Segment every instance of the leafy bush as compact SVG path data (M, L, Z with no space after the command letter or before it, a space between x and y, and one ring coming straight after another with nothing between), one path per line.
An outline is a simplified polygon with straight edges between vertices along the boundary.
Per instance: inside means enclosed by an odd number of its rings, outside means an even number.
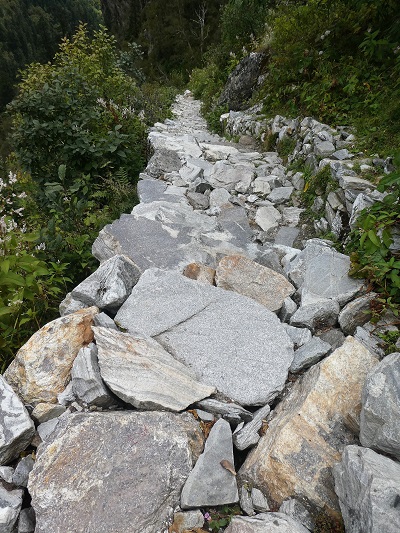
M357 227L352 231L347 248L351 255L352 268L350 274L356 277L366 278L370 283L372 288L378 292L381 297L380 301L382 309L390 307L395 314L399 315L400 303L400 254L392 248L395 229L399 230L400 212L400 171L396 171L382 178L378 186L378 191L387 193L382 201L376 202L370 207L363 210L357 220ZM400 164L400 157L395 163Z
M144 157L144 146L145 128L137 113L136 106L139 90L131 77L125 74L118 64L118 57L114 40L103 28L96 32L92 41L88 36L85 26L81 25L72 40L64 39L52 64L31 64L24 73L19 88L19 94L9 108L13 116L13 139L17 156L22 168L30 172L34 181L38 186L38 195L45 200L42 193L45 183L57 181L59 165L66 165L70 182L88 175L92 183L99 183L103 177L109 176L119 168L127 168L133 177L142 168Z

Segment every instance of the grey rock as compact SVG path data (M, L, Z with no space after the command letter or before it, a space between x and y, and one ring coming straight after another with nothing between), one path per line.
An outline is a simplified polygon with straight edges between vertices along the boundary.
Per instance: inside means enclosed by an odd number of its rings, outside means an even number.
M294 187L276 187L268 196L268 200L274 204L277 205L287 202L290 198L294 190Z
M255 488L254 487L251 491L252 502L254 507L255 511L262 512L267 512L270 510L267 498L265 496L259 489Z
M72 387L75 398L80 401L89 406L95 405L101 407L108 407L117 404L101 378L97 355L98 351L97 346L93 343L81 349L74 361L71 373L72 383ZM108 331L115 331L106 329Z
M383 346L383 341L372 333L371 329L368 323L363 326L364 327L358 326L354 335L354 337L361 342L371 353L376 354L380 358L384 357L385 353Z
M348 303L341 311L338 318L339 323L342 330L345 335L353 335L358 325L361 326L370 320L372 315L370 306L372 301L377 297L376 293L370 293L360 297Z
M108 309L114 312L119 308L129 295L133 287L140 278L141 272L131 259L122 255L117 255L102 263L97 270L71 291L72 297L77 299L85 303L87 307L94 305L102 309Z
M47 422L47 421L60 416L65 412L66 408L63 405L45 403L41 403L36 405L31 414L32 419L39 423Z
M342 331L338 328L332 328L319 334L318 335L323 341L331 345L332 351L333 351L340 347L343 343L345 339L345 336Z
M18 521L18 533L34 533L35 530L36 520L34 511L32 507L28 507L30 508L25 508L21 510Z
M250 99L254 88L257 83L265 57L265 53L260 53L252 52L251 54L242 59L229 76L227 81L218 101L218 105L228 105L230 109L235 111L242 108L246 100Z
M12 467L4 466L0 466L0 478L8 483L12 483L12 479L14 472L14 468Z
M244 425L241 429L238 428L233 434L233 441L236 448L240 450L244 450L257 444L260 439L260 434L258 433L262 426L263 420L269 415L270 411L269 405L266 405L254 413L253 420Z
M186 533L193 530L202 528L204 524L204 516L200 510L193 510L195 511L177 512L174 515L174 520L170 530L174 533Z
M15 392L2 376L0 376L0 464L5 465L18 456L30 443L34 435L35 431L33 422L29 416L28 412Z
M158 201L164 199L168 201L165 194L164 194L168 186L167 182L160 181L156 179L147 179L145 180L140 180L137 185L137 192L139 199L141 203L149 203L154 201Z
M271 312L253 300L232 292L192 281L175 272L167 272L156 269L146 271L115 318L116 322L131 332L139 331L144 334L153 337L177 359L191 368L199 380L216 388L230 398L244 405L264 405L282 389L293 357L292 344L278 318ZM261 390L258 385L261 379L264 384Z
M290 372L295 373L299 372L313 365L319 361L331 350L331 346L317 337L313 337L309 342L305 344L295 351L294 358L290 368Z
M232 433L228 422L224 420L220 419L212 428L205 445L204 452L199 458L194 468L186 481L182 491L181 500L181 507L185 509L196 507L215 506L238 502L239 499L235 475L221 465L221 461L228 461L233 467L234 463L232 440Z
M284 226L279 229L275 237L275 243L278 244L287 246L292 247L294 242L298 236L300 232L299 228L291 227L286 227Z
M64 316L78 311L87 307L87 305L81 301L73 297L71 293L68 293L59 306L59 310L60 316Z
M370 182L354 176L345 175L341 175L339 179L339 184L342 189L347 190L354 190L358 191L371 190L375 189L375 186Z
M197 381L192 371L165 351L161 345L151 338L137 334L133 335L95 327L94 331L98 350L100 373L105 382L114 393L125 402L142 409L166 409L176 411L180 411L199 400L209 396L215 392L214 387L205 385Z
M237 189L240 192L246 192L250 186L254 176L254 167L243 164L238 164L233 166L226 161L217 161L209 175L205 176L205 178L210 185L215 188L220 187L224 188L229 191Z
M287 297L283 302L282 307L279 313L279 317L282 322L289 322L291 318L296 311L298 307L296 303L289 297Z
M60 420L60 418L56 418L40 424L37 428L37 432L39 436L42 441L47 441L50 436L53 432L57 426Z
M113 319L109 317L106 313L103 312L96 315L95 316L93 320L94 325L96 326L108 328L116 330L118 330L118 329Z
M295 348L299 348L304 345L310 342L312 337L311 331L307 328L301 328L292 326L287 324L285 327L288 334L294 344Z
M174 151L169 150L164 148L159 148L150 159L146 169L146 171L151 177L158 178L164 174L170 172L177 171L182 167L182 162L178 154Z
M187 198L190 204L195 209L199 209L204 210L208 208L209 206L209 198L203 194L195 192L188 192L187 194Z
M307 529L300 523L289 516L282 513L271 512L259 514L253 517L233 517L231 523L225 531L228 533L309 533Z
M239 405L234 403L228 403L213 399L206 399L201 401L196 404L207 411L218 416L222 416L226 420L232 424L237 424L242 421L249 422L253 419L253 414Z
M360 441L362 445L380 452L393 455L396 459L400 461L400 353L395 352L385 357L371 372L367 377L363 392L360 422Z
M335 488L339 501L347 533L375 533L379 532L392 533L398 533L400 525L400 514L398 501L400 492L400 464L376 453L370 449L352 445L345 448L341 462L334 467Z
M29 475L34 465L34 460L31 454L27 456L22 458L21 458L16 467L15 470L12 481L14 485L21 487L27 487Z
M266 195L270 194L271 190L271 181L269 178L260 176L256 178L253 182L253 192L261 195Z
M332 159L341 160L345 160L352 159L354 156L354 154L352 154L346 149L341 149L339 150L338 150L331 155Z
M250 493L245 485L244 485L239 488L239 500L241 509L243 510L246 515L251 516L255 515L255 512L253 506L253 502L251 497L251 493Z
M335 325L340 309L339 304L333 300L329 300L305 306L301 306L290 319L290 324L299 327L307 327L314 333Z
M210 192L209 200L209 204L211 208L220 207L225 204L228 203L231 195L230 194L226 189L222 188L216 188Z
M73 391L72 382L70 381L65 389L60 393L57 396L58 403L62 405L62 406L66 406L76 400L75 395Z
M196 409L196 412L198 416L200 419L201 420L205 422L212 422L215 420L215 416L211 413L208 412L201 409Z
M305 184L304 175L305 174L301 172L297 172L292 176L291 181L293 185L296 190L303 191Z
M13 490L9 491L0 484L0 507L1 511L0 516L0 529L1 533L14 533L14 526L17 520L22 504L23 490Z
M279 510L280 513L284 513L294 519L301 523L304 527L311 531L313 531L315 527L315 523L313 518L311 514L303 504L297 499L291 498L292 499L285 500L280 507Z
M35 467L31 473L28 486L37 519L36 533L59 533L83 531L87 533L152 533L164 529L179 501L182 487L202 449L203 437L196 421L190 414L177 415L170 413L119 411L103 413L77 413L65 418L47 442L39 447Z
M260 226L263 231L268 231L274 229L278 227L278 222L281 220L282 216L280 212L272 206L265 206L258 208L256 213L255 222Z
M319 157L324 157L329 156L333 153L335 152L335 147L332 142L328 141L324 141L317 144L316 145L314 149L315 154Z

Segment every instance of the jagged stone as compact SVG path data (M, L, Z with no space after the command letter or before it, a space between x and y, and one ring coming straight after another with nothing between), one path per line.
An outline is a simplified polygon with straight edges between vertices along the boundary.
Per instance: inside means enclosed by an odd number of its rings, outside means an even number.
M194 510L196 511L176 512L174 515L174 520L171 526L168 531L168 533L186 533L190 531L196 530L196 528L200 529L204 524L204 516L200 510Z
M28 486L37 520L36 533L61 533L82 531L97 533L151 533L162 530L179 501L181 490L203 445L203 437L196 421L190 414L179 415L168 413L123 411L119 412L73 414L59 422L57 429L39 449L34 469L31 473Z
M0 516L0 531L3 533L12 533L15 531L14 526L17 520L22 505L23 491L18 489L16 490L8 490L0 484L0 507L1 511Z
M97 356L98 350L96 345L92 343L89 346L82 348L75 359L71 372L72 384L72 388L75 398L80 401L89 406L109 407L116 404L116 400L112 396L110 392L106 387L101 377Z
M12 478L14 473L14 469L13 467L5 466L0 466L0 478L8 483L12 483Z
M132 333L138 331L155 339L179 360L191 368L201 382L213 386L230 398L244 405L266 405L282 388L293 357L292 344L279 320L273 313L253 300L232 292L198 283L172 271L168 272L150 268L144 273L128 299L116 315L115 321ZM261 379L263 387L258 387Z
M280 187L274 188L272 192L268 195L268 200L274 204L274 205L278 205L287 202L290 198L294 190L294 187L288 186L290 187Z
M192 371L169 354L154 340L148 337L111 331L103 328L94 328L101 376L110 389L125 402L142 409L166 409L176 411L180 411L192 404L214 393L215 389L197 381Z
M299 327L307 327L314 333L328 328L336 324L340 309L338 302L331 300L326 300L309 305L302 306L294 313L290 319L290 324Z
M301 231L297 228L293 227L289 227L283 226L278 231L276 235L274 240L276 244L283 245L291 247Z
M27 404L35 405L39 403L57 403L57 394L64 390L70 379L70 373L74 360L80 349L90 343L93 339L93 333L91 327L94 317L98 312L97 307L91 307L55 320L44 326L30 338L28 342L19 350L15 358L6 371L4 375L8 382L23 400Z
M209 200L210 208L220 207L225 204L229 203L229 200L231 196L229 192L225 189L221 188L216 188L210 192Z
M21 510L18 521L18 533L34 533L35 531L36 520L34 511L32 507L28 507L30 508L25 508Z
M4 378L0 374L0 465L6 464L19 455L30 443L34 435L35 431L34 425L26 409L14 391Z
M307 529L300 523L289 516L279 512L271 512L259 514L253 517L243 517L235 516L226 530L226 533L309 533Z
M158 178L164 174L170 172L175 171L179 171L182 165L182 162L177 152L172 151L165 148L158 148L157 150L151 158L146 168L146 171L151 177Z
M86 307L95 306L101 309L107 309L114 312L119 308L129 295L133 287L140 278L141 272L131 259L122 255L117 255L105 261L97 268L97 270L71 291L72 297L86 304Z
M34 464L34 460L31 454L27 456L22 458L21 458L16 467L13 475L12 482L15 485L21 487L27 487L30 472L32 471Z
M288 394L277 407L270 421L268 430L255 449L251 451L239 473L241 481L246 481L261 489L270 498L279 504L291 497L305 498L314 508L325 508L326 512L334 517L339 515L338 503L333 487L331 468L340 459L344 446L356 442L356 436L347 428L347 420L349 416L357 417L361 407L361 391L367 372L377 364L377 359L352 337L347 337L345 344L321 362L314 366L296 382Z
M295 348L299 348L305 344L310 342L312 338L312 334L308 328L300 328L288 325L285 326L286 331L294 344Z
M118 329L113 319L109 317L106 313L103 312L96 315L95 316L93 320L94 325L96 326L110 328L115 330L119 330Z
M65 316L69 314L75 313L75 312L86 308L88 306L81 301L73 297L71 293L68 293L62 301L59 306L59 310L60 316Z
M254 178L254 170L253 166L242 164L232 165L226 161L220 161L222 160L216 162L210 174L205 176L206 181L214 188L220 187L229 191L233 190L237 190L240 192L246 192L250 186L252 181Z
M305 344L295 351L294 359L290 367L290 372L295 373L299 372L306 369L315 364L319 361L331 350L331 346L317 337L313 337L309 342Z
M306 528L310 531L314 531L315 525L314 519L310 513L304 505L299 501L293 498L285 500L280 507L279 510L280 513L284 513L302 524Z
M32 418L39 423L47 422L49 420L56 418L65 412L65 407L61 405L54 404L48 403L40 403L36 405L31 414Z
M315 154L320 157L324 157L329 156L333 153L335 152L335 147L333 143L329 141L324 141L317 144L316 145L314 149Z
M251 492L249 492L246 486L241 486L239 489L239 500L241 509L243 510L245 514L249 516L253 516L256 514L253 507L253 502L251 496Z
M278 228L278 223L282 217L281 213L271 205L272 206L265 206L258 208L256 213L255 222L260 226L263 231L267 231Z
M262 513L264 512L268 512L270 509L267 498L265 496L259 489L255 488L251 489L251 494L253 506L256 512L257 511Z
M191 263L184 268L183 275L188 278L212 285L214 284L215 274L215 269L207 266L195 263Z
M342 310L339 315L338 320L342 330L345 335L353 335L358 325L362 326L371 319L372 314L371 309L371 304L378 294L372 292L368 294L355 299L355 300L349 302Z
M237 424L243 421L250 422L253 418L253 414L249 411L248 411L238 404L222 402L214 399L206 399L196 403L197 405L209 412L218 416L222 416L226 420L232 424Z
M237 428L233 435L233 441L236 448L240 450L244 450L257 444L261 437L259 430L261 429L263 421L270 413L270 408L268 404L254 413L253 420L244 425L241 429Z
M361 191L368 190L372 191L375 187L371 182L362 179L355 176L347 175L341 175L339 179L339 184L342 189L349 190L347 189Z
M289 297L288 297L284 299L281 310L280 311L278 316L282 322L289 322L291 318L296 311L298 307L296 303Z
M387 356L371 371L366 380L363 392L360 422L360 442L364 446L386 454L390 454L400 461L400 353L395 352Z
M229 423L221 418L212 428L205 445L204 452L199 458L194 468L186 481L182 491L181 500L181 508L186 509L196 507L216 506L234 503L239 500L236 480L236 476L229 470L220 463L227 461L233 469L234 461L232 439L232 435Z
M322 340L330 345L333 351L342 345L345 340L345 336L342 331L338 328L332 328L328 330L320 333L319 332L318 337Z
M230 290L251 298L263 305L273 312L278 312L281 308L285 299L295 292L293 285L289 283L285 277L266 267L260 265L242 256L234 255L236 256L225 256L219 263L216 272L216 285L226 290Z
M398 533L400 524L399 507L398 501L400 492L400 464L369 449L353 445L345 447L341 463L334 467L335 488L339 501L345 525L346 533L374 533L378 532L393 533Z
M187 198L190 204L194 209L198 209L203 210L208 209L209 205L209 198L203 194L195 192L188 192L187 194Z

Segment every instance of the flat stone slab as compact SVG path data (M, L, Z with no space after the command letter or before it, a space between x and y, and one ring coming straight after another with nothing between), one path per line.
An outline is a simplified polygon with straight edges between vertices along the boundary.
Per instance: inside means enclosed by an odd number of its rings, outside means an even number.
M190 474L183 488L181 498L181 505L182 509L186 509L195 507L216 506L235 503L239 500L236 477L232 472L221 464L221 462L229 467L234 468L234 463L232 437L231 428L227 421L220 419L213 426L206 442L204 452L199 458L194 468Z
M226 531L226 533L309 533L309 530L305 528L302 524L284 513L276 512L272 512L270 513L262 513L252 517L233 517L231 522Z
M293 356L293 346L284 327L273 313L255 301L235 293L193 281L175 272L150 269L145 272L127 300L116 315L115 321L131 333L139 332L154 338L176 358L191 368L199 381L215 387L230 398L243 405L265 405L283 388Z
M125 402L142 409L165 409L175 411L181 411L197 401L207 397L215 392L215 388L198 382L190 369L175 359L158 344L155 340L137 335L132 335L103 328L94 328L98 352L100 371L101 376L112 391Z
M121 411L102 413L77 413L63 419L45 444L40 445L34 468L31 473L28 486L37 519L35 533L79 533L152 533L166 529L167 523L179 501L182 487L203 447L203 436L195 419L189 414L178 415L170 413Z

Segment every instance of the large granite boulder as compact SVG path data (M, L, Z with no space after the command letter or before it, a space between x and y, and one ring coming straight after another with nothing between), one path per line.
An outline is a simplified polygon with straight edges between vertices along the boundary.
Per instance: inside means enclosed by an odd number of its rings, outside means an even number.
M25 345L21 347L13 361L4 374L7 381L23 400L25 404L35 405L39 403L57 403L57 394L62 392L70 380L70 372L75 358L81 348L89 344L93 339L93 332L91 328L93 322L93 318L98 312L97 307L90 307L55 320L45 325L31 337Z
M152 533L166 528L166 523L179 501L182 487L202 449L203 437L196 421L190 414L178 415L167 413L110 412L106 413L77 413L59 421L56 429L40 447L34 469L31 473L28 486L37 518L36 533L133 533Z
M225 395L243 405L265 405L283 388L293 356L293 345L276 315L255 301L235 293L193 281L176 272L150 269L145 272L127 300L120 309L115 318L117 323L131 333L139 332L155 339L177 359L192 369L199 381L215 387Z
M344 446L356 442L356 437L348 427L348 420L357 419L361 408L361 391L367 373L378 361L367 349L352 337L348 337L343 345L324 360L313 367L298 380L288 394L277 407L266 434L262 437L256 449L251 452L240 471L241 480L249 482L260 489L272 500L280 505L285 500L292 497L308 500L315 508L323 508L334 517L339 515L338 504L333 485L332 466L340 459Z
M167 352L152 338L113 331L108 329L94 327L96 343L97 343L100 373L104 381L116 395L127 403L142 409L166 409L176 411L180 411L199 400L209 396L215 392L215 388L201 383L197 381L192 371L186 366L178 361Z
M345 448L341 462L334 467L335 488L339 501L345 525L346 533L398 533L400 529L400 464L369 449L353 445Z
M400 461L400 353L395 352L385 357L369 374L365 383L362 399L362 407L360 421L360 441L362 445L393 456Z
M0 465L6 464L16 457L30 444L35 432L35 427L27 411L19 398L4 378L0 374Z

